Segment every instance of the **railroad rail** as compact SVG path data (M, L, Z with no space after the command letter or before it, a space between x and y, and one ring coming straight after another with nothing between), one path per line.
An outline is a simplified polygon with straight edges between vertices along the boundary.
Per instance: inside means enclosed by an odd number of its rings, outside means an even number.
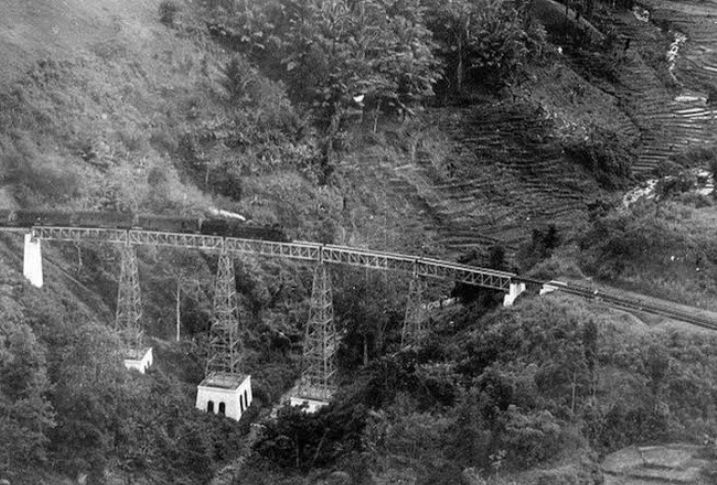
M593 301L602 302L612 308L631 311L638 311L670 318L704 328L717 330L717 321L706 317L654 302L632 297L620 296L602 290L560 281L542 281L528 278L516 277L521 281L532 284L548 285L560 292L577 296Z

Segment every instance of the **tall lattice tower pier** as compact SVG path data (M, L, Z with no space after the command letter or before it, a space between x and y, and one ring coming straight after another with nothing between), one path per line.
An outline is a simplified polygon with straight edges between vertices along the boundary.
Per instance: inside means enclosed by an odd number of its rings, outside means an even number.
M213 303L213 320L211 328L205 379L199 384L196 401L196 408L208 412L224 415L233 419L239 420L253 400L250 376L242 373L242 356L241 329L239 324L234 265L233 259L225 250L219 256Z
M415 272L409 284L409 287L404 324L402 329L401 342L402 347L417 345L425 338L426 332L425 323L427 311L424 300L424 296L427 286L426 280L422 278Z
M308 321L306 325L302 361L302 372L297 395L291 397L291 404L296 405L307 404L309 411L314 411L320 407L327 404L335 392L336 386L335 380L336 368L335 356L337 345L337 340L334 319L331 284L330 276L324 263L320 261L314 270L310 312Z
M153 363L153 357L152 348L144 345L141 324L142 313L138 266L135 247L127 243L120 247L120 259L121 263L115 324L115 329L119 334L123 344L125 354L124 365L129 369L135 369L142 373Z

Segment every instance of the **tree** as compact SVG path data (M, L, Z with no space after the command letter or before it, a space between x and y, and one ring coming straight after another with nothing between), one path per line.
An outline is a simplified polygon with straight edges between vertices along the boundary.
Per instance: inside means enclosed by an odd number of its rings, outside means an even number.
M644 357L644 364L649 380L649 386L655 400L659 400L659 394L660 388L667 374L669 367L669 357L665 348L657 345L652 345L648 347L646 355Z
M463 90L464 81L470 80L489 85L508 83L520 69L529 54L529 46L534 44L523 27L530 25L523 19L529 14L527 9L522 9L522 15L514 9L505 7L501 0L481 0L477 1L461 0L447 2L443 0L425 0L427 24L438 43L438 54L444 58L451 74L448 81L459 95Z
M463 89L463 84L468 61L468 52L472 37L472 27L475 20L473 4L467 1L446 2L439 0L435 0L429 3L428 12L428 24L439 42L439 53L447 59L447 64L453 68L453 78L456 92L461 93Z
M362 107L373 109L376 118L382 109L404 114L410 112L412 106L433 94L433 86L439 77L439 62L434 56L431 34L424 24L419 0L407 0L391 4L376 0L353 1L345 0L284 0L280 2L245 3L245 8L229 14L231 37L236 40L239 47L273 76L286 81L292 98L308 107L323 135L322 164L324 179L330 174L337 143L351 108ZM229 75L236 69L227 69Z
M121 362L119 339L107 326L80 322L57 322L53 334L48 336L53 341L51 372L54 384L51 395L51 400L57 413L57 426L50 435L52 456L61 471L74 475L80 472L89 472L91 479L96 479L103 474L113 446L114 429L121 421L118 415L124 392L122 388L126 372Z
M422 10L416 0L409 0L391 6L376 0L353 2L338 0L313 0L308 2L290 0L282 24L291 26L284 34L283 43L285 55L282 59L294 87L302 87L302 96L324 114L324 122L331 124L332 118L352 104L354 95L363 94L368 104L392 103L398 109L432 94L432 86L438 77L434 70L439 64L432 55L430 33L422 24Z
M285 406L279 410L277 419L266 424L262 437L255 442L253 449L258 455L282 467L305 471L315 467L328 466L347 454L360 449L362 433L366 422L367 415L364 407L353 402L336 399L333 403L313 414L309 414L299 407Z
M334 307L339 326L345 329L339 356L343 366L349 368L359 365L367 366L369 360L384 354L386 341L391 337L389 328L399 330L402 313L396 284L390 284L380 275L364 270L344 273L341 286L337 285L334 295Z
M506 259L506 251L504 247L500 244L496 244L489 248L488 261L488 267L492 269L506 271L504 270L508 270L508 265Z
M0 472L16 472L45 460L48 441L47 433L55 426L54 411L47 397L50 387L46 369L45 353L29 326L18 321L20 315L7 312L4 307L0 321Z
M597 383L596 379L597 377L598 355L599 348L598 345L598 329L597 325L593 319L590 319L583 324L581 337L582 341L582 345L584 350L585 360L589 375L590 386L589 391L590 396L594 397L596 391Z

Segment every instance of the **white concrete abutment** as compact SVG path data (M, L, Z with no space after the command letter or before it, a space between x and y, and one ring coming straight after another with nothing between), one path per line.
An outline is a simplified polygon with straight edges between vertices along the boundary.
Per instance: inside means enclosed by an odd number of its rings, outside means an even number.
M39 238L34 238L32 234L28 233L24 237L23 276L34 286L40 288L43 286L43 273L42 264L41 241Z
M526 290L526 286L524 282L511 282L509 287L509 291L504 295L503 306L505 307L512 306L514 302L518 297L522 293Z

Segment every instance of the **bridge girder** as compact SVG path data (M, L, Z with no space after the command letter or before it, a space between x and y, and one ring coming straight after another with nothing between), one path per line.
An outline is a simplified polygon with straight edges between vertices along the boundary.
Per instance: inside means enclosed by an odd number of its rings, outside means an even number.
M196 234L160 232L154 231L41 226L32 227L33 236L42 239L62 241L94 241L112 243L124 243L128 241L132 244L187 248L209 251L224 251L237 254L248 254L347 265L373 269L404 272L435 279L449 280L508 292L512 280L516 275L512 273L480 268L429 258L418 258L407 255L341 246L324 245L306 242L294 242L290 243L260 240L253 240Z

